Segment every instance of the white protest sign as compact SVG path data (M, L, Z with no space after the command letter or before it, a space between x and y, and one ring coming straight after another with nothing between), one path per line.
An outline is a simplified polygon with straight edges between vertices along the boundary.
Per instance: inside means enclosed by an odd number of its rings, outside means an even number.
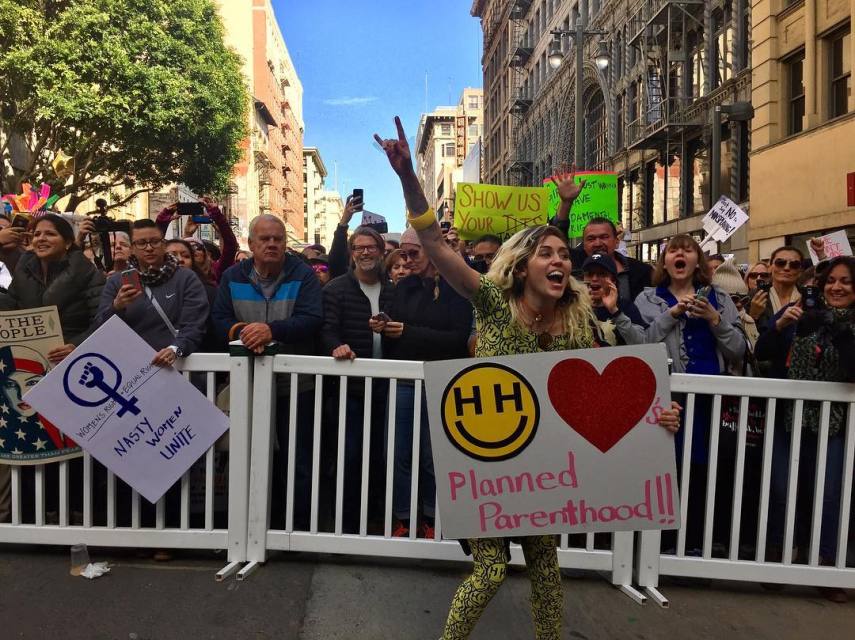
M228 419L176 370L150 365L156 352L119 318L114 316L86 340L58 366L47 374L25 397L26 401L93 456L152 503L156 502L228 428Z
M361 223L362 225L381 224L387 222L385 217L379 214L374 213L364 209Z
M820 237L823 242L823 246L826 260L840 256L852 256L853 252L845 230L839 230L834 232ZM819 258L808 240L806 244L814 266L820 262Z
M507 357L429 362L424 363L437 491L444 534L450 538L475 538L586 532L677 528L679 518L673 435L657 425L661 410L671 405L665 345L653 345L554 352Z
M710 238L722 243L732 236L734 232L748 221L749 215L726 196L721 196L719 200L706 215L703 220L703 228L708 233Z

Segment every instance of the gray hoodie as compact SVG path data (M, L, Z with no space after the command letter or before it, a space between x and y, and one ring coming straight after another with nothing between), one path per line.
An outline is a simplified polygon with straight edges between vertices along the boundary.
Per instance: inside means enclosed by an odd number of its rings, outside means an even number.
M648 324L646 339L647 343L663 342L666 346L669 358L673 360L672 369L673 373L685 373L687 358L683 343L682 331L685 324L685 317L673 318L669 311L670 307L666 301L657 295L656 287L647 287L636 297L635 304L641 315ZM720 370L724 372L740 365L746 350L746 341L740 323L738 311L729 296L717 288L713 288L721 315L721 322L711 330L716 339Z
M206 323L209 313L209 306L205 290L198 276L190 269L178 268L170 279L159 285L151 287L152 294L157 300L179 334L175 338L146 295L141 295L120 312L114 311L113 302L121 284L121 273L116 273L109 277L103 289L95 325L102 324L115 314L123 320L154 349L159 350L171 345L177 346L183 356L189 355L199 348L206 331Z

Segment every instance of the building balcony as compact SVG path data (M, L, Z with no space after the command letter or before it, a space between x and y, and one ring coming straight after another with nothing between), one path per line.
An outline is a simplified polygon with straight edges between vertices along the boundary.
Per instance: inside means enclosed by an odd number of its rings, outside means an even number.
M681 98L667 98L659 100L643 100L644 112L641 117L629 123L627 127L627 149L659 149L668 139L672 139L688 129L704 127L704 109L696 109L693 101Z
M521 45L518 45L511 50L508 66L512 68L516 68L525 66L531 57L532 49Z
M531 0L513 0L513 4L511 8L510 17L511 20L524 20L533 4Z

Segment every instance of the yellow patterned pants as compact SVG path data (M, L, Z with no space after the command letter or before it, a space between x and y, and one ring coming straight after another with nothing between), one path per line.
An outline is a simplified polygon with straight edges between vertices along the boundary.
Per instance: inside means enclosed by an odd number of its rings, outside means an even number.
M459 586L452 603L441 640L466 640L490 601L505 580L508 560L506 556L504 540L497 538L469 539L474 563L473 573ZM531 585L531 607L537 640L559 640L563 606L561 579L554 536L524 537L521 542Z

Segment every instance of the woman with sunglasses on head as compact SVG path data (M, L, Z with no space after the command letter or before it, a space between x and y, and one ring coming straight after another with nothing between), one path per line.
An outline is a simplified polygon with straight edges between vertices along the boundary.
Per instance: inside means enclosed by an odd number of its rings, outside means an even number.
M757 341L757 356L775 363L772 375L786 379L855 383L855 257L841 256L824 263L817 279L816 291L806 289L799 302L782 309L773 318L768 329ZM819 547L820 565L834 565L836 558L839 514L844 455L844 442L848 413L846 403L832 403L829 412L828 439ZM814 475L817 460L822 403L805 400L802 416L801 448L798 457L798 493L795 544L802 548L809 543ZM772 491L770 519L770 556L778 561L781 555L789 469L791 431L793 427L793 405L788 403L781 411L782 419L775 432L772 472ZM835 602L846 602L846 593L839 589L819 589L825 597Z
M571 276L570 250L566 237L553 226L527 228L511 237L497 253L487 274L480 274L468 266L462 256L445 243L433 210L429 206L413 169L409 146L400 120L396 118L398 139L384 140L375 135L401 182L409 214L409 223L428 259L459 294L470 301L476 312L479 334L475 356L486 357L593 347L595 320L587 293ZM475 564L473 574L460 585L451 606L442 640L467 639L483 611L504 581L509 560L507 538L482 538L467 541ZM560 637L563 602L555 536L525 536L521 541L532 585L531 604L536 636L540 640L556 640ZM659 424L675 431L679 422L678 411L674 408L664 411Z

